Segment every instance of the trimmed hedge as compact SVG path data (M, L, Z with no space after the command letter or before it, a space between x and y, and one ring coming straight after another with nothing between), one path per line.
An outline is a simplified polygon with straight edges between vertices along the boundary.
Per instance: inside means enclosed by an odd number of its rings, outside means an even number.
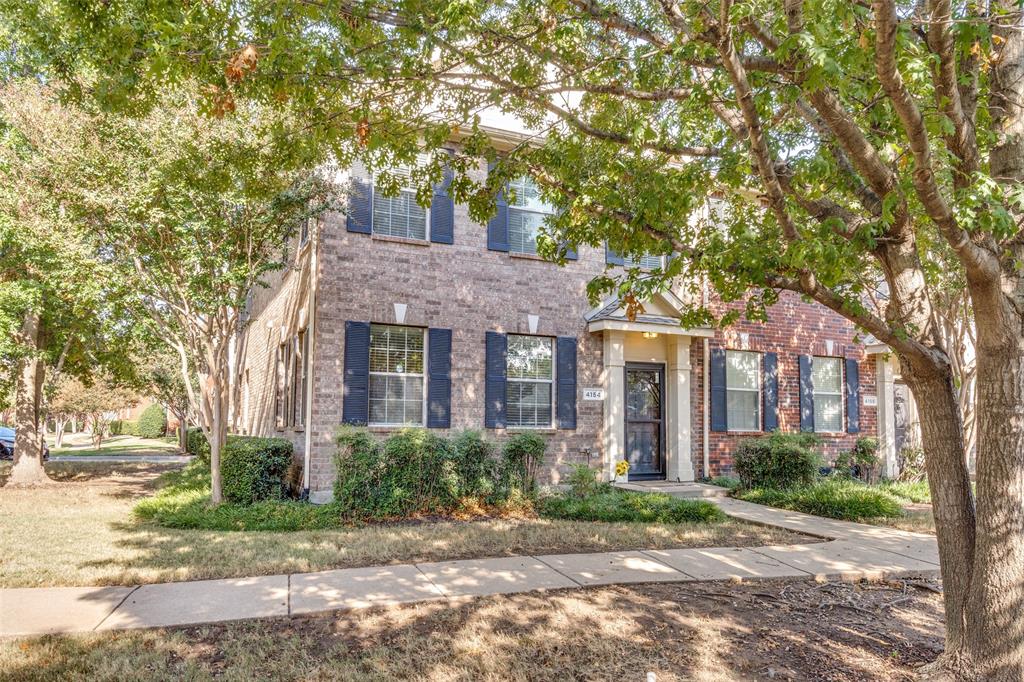
M821 457L813 448L821 441L812 434L789 434L776 432L767 437L745 440L740 443L734 455L734 469L744 488L767 488L783 490L812 484L817 476Z
M187 430L186 437L186 453L194 456L208 463L210 458L210 447L207 439L201 428L196 427L192 427Z
M542 517L583 521L661 523L665 524L718 522L724 520L725 515L717 506L706 501L681 499L662 493L625 492L613 490L583 497L572 495L556 495L542 500L540 510Z
M109 432L111 436L126 435L139 436L138 422L130 420L113 420L109 426Z
M425 429L404 429L381 441L376 440L364 429L342 427L335 438L339 448L335 461L337 475L334 488L334 501L346 516L362 519L393 519L428 514L450 514L461 510L529 503L536 488L534 477L546 447L544 440L535 434L519 434L506 441L500 459L494 457L494 446L483 439L478 431L466 431L449 440Z
M872 518L895 518L903 515L901 502L882 488L869 486L855 481L832 479L819 482L810 486L786 490L768 489L763 488L741 491L734 495L740 499L751 502L836 519L856 521Z
M160 438L166 435L167 425L167 420L164 408L158 404L154 403L146 408L142 413L138 421L138 435L143 438L155 439Z
M234 436L227 440L221 458L222 489L225 500L238 504L246 505L261 501L284 499L286 491L286 481L293 459L293 447L290 441L280 438L269 438Z

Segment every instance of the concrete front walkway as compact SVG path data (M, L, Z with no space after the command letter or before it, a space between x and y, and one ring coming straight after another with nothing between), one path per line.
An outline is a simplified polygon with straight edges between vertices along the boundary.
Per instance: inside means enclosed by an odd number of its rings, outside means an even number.
M373 607L431 600L456 600L476 596L614 584L778 578L851 580L905 575L938 576L938 553L933 536L822 518L765 507L728 498L707 497L729 515L750 522L790 529L827 540L813 544L742 548L731 547L526 556L333 570L311 573L117 587L26 588L0 590L0 636L22 636L61 632L80 632L168 626Z

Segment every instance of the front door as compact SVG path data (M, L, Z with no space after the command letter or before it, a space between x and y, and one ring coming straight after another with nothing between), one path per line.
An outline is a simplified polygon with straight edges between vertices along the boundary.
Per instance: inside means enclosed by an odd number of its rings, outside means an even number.
M630 465L629 476L631 480L665 479L664 434L663 422L664 418L664 370L662 365L637 363L626 365L626 456Z

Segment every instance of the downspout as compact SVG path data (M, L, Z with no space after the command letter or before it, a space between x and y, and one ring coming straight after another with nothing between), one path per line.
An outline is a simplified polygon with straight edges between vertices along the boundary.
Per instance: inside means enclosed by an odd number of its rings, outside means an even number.
M702 359L702 424L703 478L710 478L710 445L709 441L710 431L710 389L709 385L710 373L709 367L710 357L710 347L709 340L706 336L703 340ZM702 305L706 309L709 302L707 283L705 278L702 289Z
M313 399L316 347L316 295L318 280L318 241L320 222L317 218L314 228L310 232L309 238L310 242L309 266L310 280L307 298L307 309L308 321L306 334L308 339L308 356L306 360L308 368L305 402L306 408L304 430L303 494L303 498L308 500L310 484L310 467L314 403Z

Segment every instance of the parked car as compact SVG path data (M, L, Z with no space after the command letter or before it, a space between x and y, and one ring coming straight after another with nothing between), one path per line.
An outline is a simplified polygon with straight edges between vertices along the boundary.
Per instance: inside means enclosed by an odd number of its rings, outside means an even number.
M14 429L7 427L0 427L0 460L9 460L13 459L15 433ZM43 454L43 459L48 461L50 453L49 449L44 443Z

